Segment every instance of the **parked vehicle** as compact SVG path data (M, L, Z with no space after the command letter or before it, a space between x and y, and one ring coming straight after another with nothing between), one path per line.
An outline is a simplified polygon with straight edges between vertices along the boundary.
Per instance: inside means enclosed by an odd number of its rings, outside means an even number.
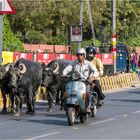
M65 109L68 122L69 126L74 125L76 118L79 118L82 124L83 123L86 121L88 115L86 111L87 103L87 99L86 86L87 82L89 85L88 81L83 81L78 73L75 72L71 74L73 75L67 76L68 77L72 79L67 83L65 88L66 90L65 95L64 93L65 98L65 102L64 109ZM95 116L97 112L96 102L97 104L97 93L91 90L90 94L91 94L90 98L91 102L90 106L91 108L91 116Z

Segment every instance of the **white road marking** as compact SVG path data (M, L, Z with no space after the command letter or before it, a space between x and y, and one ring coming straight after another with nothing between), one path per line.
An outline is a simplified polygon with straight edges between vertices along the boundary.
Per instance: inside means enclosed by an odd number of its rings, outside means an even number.
M77 127L71 127L74 129L80 129Z
M57 131L55 132L54 132L42 135L30 138L26 139L27 140L31 140L38 139L49 136L54 135L61 133L62 132Z
M140 113L140 110L135 111L132 113L136 113L134 114L139 113Z
M88 124L91 125L95 125L107 122L115 120L117 118L112 118L108 119L100 121L94 123Z
M127 114L123 114L124 117L128 117L128 115Z

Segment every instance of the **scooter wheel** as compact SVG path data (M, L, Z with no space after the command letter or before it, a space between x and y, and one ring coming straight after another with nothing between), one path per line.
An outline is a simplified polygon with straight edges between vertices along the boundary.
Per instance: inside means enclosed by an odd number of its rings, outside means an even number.
M67 117L69 126L71 126L75 123L76 113L75 112L75 108L71 107L67 108Z

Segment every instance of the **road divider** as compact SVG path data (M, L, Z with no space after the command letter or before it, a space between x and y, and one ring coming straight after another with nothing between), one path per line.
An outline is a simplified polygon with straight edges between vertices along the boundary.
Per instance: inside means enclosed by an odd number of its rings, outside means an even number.
M103 92L104 91L108 90L112 90L113 88L113 90L117 89L122 88L133 86L135 86L135 85L140 83L140 79L138 75L139 74L133 73L126 73L124 74L120 74L108 77L104 77L100 79L100 83L102 87Z

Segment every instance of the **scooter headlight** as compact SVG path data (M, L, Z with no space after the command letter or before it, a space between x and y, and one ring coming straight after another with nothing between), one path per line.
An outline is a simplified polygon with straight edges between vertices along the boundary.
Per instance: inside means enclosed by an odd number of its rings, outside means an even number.
M72 74L72 79L77 79L77 77L75 73Z
M72 75L72 79L76 79L75 80L80 78L80 75L77 73L73 73Z

